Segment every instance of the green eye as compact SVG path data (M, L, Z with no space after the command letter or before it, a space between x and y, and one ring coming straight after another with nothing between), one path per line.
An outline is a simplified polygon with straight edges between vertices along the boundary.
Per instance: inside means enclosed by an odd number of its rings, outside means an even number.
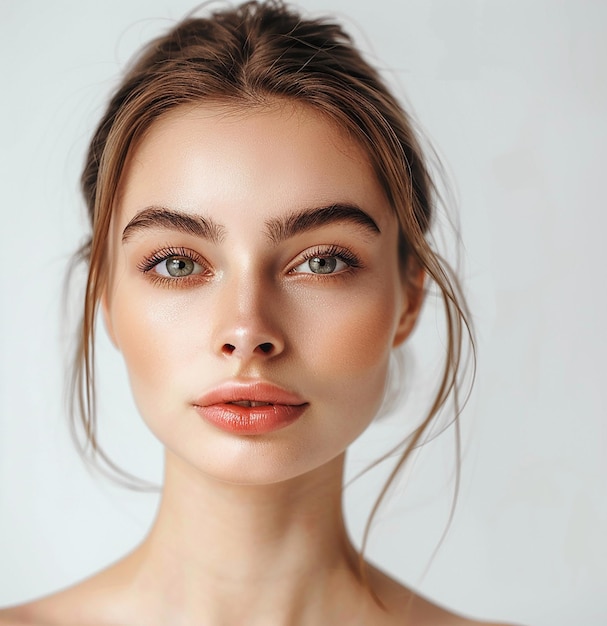
M174 256L166 259L155 266L155 272L163 276L174 278L178 278L190 276L190 275L200 273L202 270L201 266L190 258L181 256Z
M206 281L213 273L206 259L197 252L188 248L178 247L166 247L157 250L137 264L137 268L150 279L166 285L189 287Z
M334 272L338 264L338 258L333 256L334 257L314 257L308 260L307 264L312 273L321 274L329 274Z
M323 275L334 274L332 273L340 272L348 268L349 264L337 255L333 255L321 256L319 255L308 258L293 270L297 273Z

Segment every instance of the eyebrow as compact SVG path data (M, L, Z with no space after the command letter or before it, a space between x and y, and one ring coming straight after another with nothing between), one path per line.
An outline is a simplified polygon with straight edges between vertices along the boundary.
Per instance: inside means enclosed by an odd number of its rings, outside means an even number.
M298 234L324 226L341 222L349 222L363 228L363 230L374 235L381 233L377 224L369 215L357 206L349 204L334 204L330 206L300 210L283 217L269 219L266 223L268 237L276 244Z
M381 232L375 221L365 212L357 206L349 204L333 204L325 207L309 208L294 212L282 217L272 218L266 221L266 234L273 243L277 244L298 234L328 225L343 222L349 222L361 227L366 232L375 235ZM140 211L128 222L122 233L122 243L127 242L134 234L149 229L167 229L206 239L216 244L221 243L226 233L225 227L215 222L210 218L153 205Z
M216 244L221 242L225 235L225 228L212 220L197 214L190 214L185 212L171 210L164 207L154 206L139 211L129 222L124 229L122 235L122 243L127 242L131 236L138 232L148 229L164 228L206 239Z

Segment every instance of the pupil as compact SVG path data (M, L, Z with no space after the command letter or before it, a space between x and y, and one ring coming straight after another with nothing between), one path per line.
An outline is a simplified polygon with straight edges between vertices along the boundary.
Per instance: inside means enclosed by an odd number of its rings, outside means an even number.
M337 261L335 257L328 257L324 258L318 257L313 257L309 262L310 269L315 273L324 274L332 273L334 271L337 264Z

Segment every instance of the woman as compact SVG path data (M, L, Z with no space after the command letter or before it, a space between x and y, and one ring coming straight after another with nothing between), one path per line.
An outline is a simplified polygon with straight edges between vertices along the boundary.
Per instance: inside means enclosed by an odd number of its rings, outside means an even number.
M125 359L136 403L147 425L165 447L165 476L161 505L155 523L143 543L123 559L80 584L46 598L0 612L7 624L210 624L382 624L451 625L479 623L455 615L417 595L367 563L349 541L342 517L341 496L345 450L376 416L383 399L391 353L409 337L422 305L426 281L434 281L442 296L449 328L444 373L428 415L404 445L397 471L457 388L466 318L462 301L448 270L426 241L435 195L423 155L405 113L338 26L321 21L305 20L278 2L250 3L203 18L186 20L145 49L122 82L92 140L82 180L93 236L82 252L89 269L75 387L87 442L110 465L95 441L93 369L94 319L99 306L111 339Z

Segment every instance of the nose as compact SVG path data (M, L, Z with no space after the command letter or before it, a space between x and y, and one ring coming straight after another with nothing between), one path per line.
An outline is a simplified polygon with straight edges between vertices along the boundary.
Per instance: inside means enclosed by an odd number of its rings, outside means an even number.
M216 315L217 323L214 341L215 352L221 356L245 361L256 358L267 359L281 354L285 347L285 340L278 323L278 310L277 299L270 294L271 289L262 285L249 282L244 288L241 284L224 285L222 289L223 293L219 299Z

